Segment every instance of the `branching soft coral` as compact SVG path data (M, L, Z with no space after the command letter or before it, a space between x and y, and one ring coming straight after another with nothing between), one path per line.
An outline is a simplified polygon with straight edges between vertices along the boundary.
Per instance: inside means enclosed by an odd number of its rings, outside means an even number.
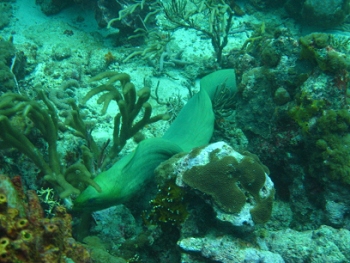
M115 101L119 108L119 113L117 113L114 119L113 143L108 155L101 166L104 167L114 159L124 147L128 139L132 138L137 133L146 125L160 120L169 118L168 114L160 114L152 117L152 107L148 101L150 97L150 89L145 87L137 91L133 83L130 82L130 77L127 73L109 72L104 72L94 77L89 81L95 81L107 79L106 83L92 89L83 99L83 103L86 103L92 96L103 93L97 101L99 104L103 104L102 114L106 113L108 107L111 101ZM119 81L123 92L119 92L118 87L114 84ZM138 121L136 119L143 109L143 116Z
M92 179L90 173L82 163L78 162L68 167L62 167L59 155L57 151L58 129L58 118L54 106L42 90L38 91L39 101L32 100L23 95L11 93L6 93L0 97L0 148L3 149L12 147L17 149L31 159L38 168L45 174L44 179L52 185L62 198L68 197L72 194L79 194L80 190L77 188L77 184L82 182L93 186L99 192L100 188ZM16 116L22 116L23 120L28 119L33 123L33 126L39 130L42 136L47 143L48 161L40 151L16 125L10 120Z

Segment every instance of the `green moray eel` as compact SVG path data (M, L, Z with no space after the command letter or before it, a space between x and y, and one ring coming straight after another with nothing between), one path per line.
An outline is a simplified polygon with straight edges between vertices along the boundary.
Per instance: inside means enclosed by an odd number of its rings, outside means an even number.
M110 169L103 172L97 176L94 180L102 189L100 193L94 188L90 186L80 194L74 202L74 210L94 211L103 209L115 205L123 203L140 191L151 179L155 168L162 162L168 159L176 153L189 151L193 148L207 144L211 138L214 128L214 115L212 107L212 101L217 87L223 84L233 92L236 92L236 88L235 73L233 69L226 69L217 71L208 75L201 79L200 84L200 91L189 100L162 138L153 138L142 141L131 154L127 155L114 164Z

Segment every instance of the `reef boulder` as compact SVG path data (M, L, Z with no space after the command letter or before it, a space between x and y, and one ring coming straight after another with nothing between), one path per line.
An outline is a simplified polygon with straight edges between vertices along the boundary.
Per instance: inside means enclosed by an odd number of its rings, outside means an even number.
M157 168L158 174L169 179L176 175L176 184L198 194L206 200L210 202L216 214L217 219L230 223L235 226L244 226L267 222L270 218L274 196L274 185L269 176L267 167L262 164L257 156L248 152L240 153L231 148L229 145L223 142L217 142L204 147L196 148L186 155L178 156L174 157Z

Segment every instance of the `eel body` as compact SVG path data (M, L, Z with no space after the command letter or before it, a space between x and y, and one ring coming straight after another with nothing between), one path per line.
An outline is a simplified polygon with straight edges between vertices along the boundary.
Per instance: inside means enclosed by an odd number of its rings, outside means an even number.
M215 119L212 104L212 100L218 87L222 85L229 89L232 93L236 92L236 88L235 73L233 69L226 69L214 72L201 79L200 84L200 91L189 100L162 138L155 138L147 139L141 142L132 153L122 158L109 169L98 175L94 180L101 188L102 192L97 192L96 189L90 186L80 194L74 202L74 210L94 211L103 209L114 205L121 204L140 191L147 182L152 178L154 170L160 163L168 159L175 154L181 152L187 152L194 148L208 144L213 132Z

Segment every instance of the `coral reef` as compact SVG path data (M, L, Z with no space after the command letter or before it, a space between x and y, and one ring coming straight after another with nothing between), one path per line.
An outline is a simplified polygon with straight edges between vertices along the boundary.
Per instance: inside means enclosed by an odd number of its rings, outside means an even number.
M220 66L222 62L222 56L224 47L227 45L229 33L232 23L233 16L240 13L235 10L240 10L235 1L199 1L198 5L195 1L185 1L181 0L177 1L173 0L166 4L162 3L164 12L170 25L168 27L173 29L178 28L193 29L203 34L210 39L216 56L216 61ZM208 14L208 20L205 19L206 14Z
M322 180L320 177L320 171L323 171L324 175L330 180L336 180L348 185L350 185L350 159L348 146L350 142L350 114L348 110L344 109L338 110L324 110L322 116L317 119L316 123L312 126L313 139L316 140L315 145L318 151L312 151L310 162L310 172L312 176Z
M236 92L235 72L231 68L214 72L201 79L201 90L192 97L163 136L162 138L150 138L142 141L133 152L123 157L110 168L102 173L94 179L97 184L105 186L102 192L98 193L95 189L89 187L75 199L74 209L79 210L92 211L101 209L127 201L133 196L138 193L149 180L153 178L154 170L161 162L167 160L174 154L204 145L209 142L213 132L215 118L213 113L211 100L215 97L215 92L220 84L224 86L232 93ZM100 97L100 103L105 102L105 106L118 94L113 87L109 92ZM122 74L117 74L108 81L113 82L121 78L121 83L129 78ZM94 90L87 96L89 97L105 89L108 85L101 85ZM132 122L125 124L130 125L134 130ZM132 121L133 117L126 120ZM135 99L131 106L135 104ZM143 123L142 120L137 123ZM118 133L114 133L116 137Z
M58 88L54 88L49 90L48 97L55 105L59 110L67 110L71 109L71 105L72 97L74 97L74 95L72 91L74 88L78 88L80 85L78 81L74 79L70 79L61 83L61 84Z
M12 39L7 40L7 41L0 37L0 91L5 92L14 90L16 86L16 82L14 74L11 71L11 65L13 65L16 54L15 48L12 42Z
M79 186L82 182L93 185L97 191L101 191L99 187L91 178L91 174L85 166L79 162L75 163L68 167L62 167L57 149L58 133L58 116L52 102L48 99L43 90L39 90L38 95L42 104L23 95L11 93L5 93L0 98L0 122L2 126L0 133L0 143L3 149L7 149L14 147L31 159L36 166L39 167L44 174L44 180L48 181L52 185L62 198L68 197L72 194L80 194ZM41 134L48 146L48 161L46 158L22 130L12 122L13 118L17 115L22 115L24 119L31 121L35 127Z
M349 12L349 0L298 0L296 1L292 0L288 0L285 5L285 8L289 14L297 20L307 25L311 25L316 26L322 28L328 28L336 26L341 24L345 21L347 16Z
M0 13L2 14L0 20L0 29L2 29L6 27L10 22L12 13L12 5L10 1L2 1L0 4Z
M242 226L253 225L259 223L266 223L270 218L274 196L274 189L273 184L268 175L269 171L260 161L256 156L249 153L241 154L235 151L228 145L222 142L218 142L205 147L195 149L185 156L180 155L174 157L157 168L158 177L169 180L172 177L176 177L176 185L183 187L188 186L192 189L201 192L206 200L209 195L213 201L213 207L217 214L217 218L222 221L226 221L235 226ZM176 208L176 203L172 204ZM182 214L179 210L177 213Z
M243 1L221 0L36 0L37 7L30 1L0 0L2 36L0 48L0 173L21 174L28 189L37 189L37 198L32 191L17 191L19 199L0 191L0 260L27 262L24 257L28 246L31 250L28 256L54 262L57 256L62 263L77 261L73 252L84 254L78 244L70 255L69 244L59 242L65 234L70 235L71 220L57 203L62 202L72 207L74 234L86 243L94 262L188 262L252 262L256 263L287 262L349 262L350 196L350 143L349 32L348 28L349 0L253 0ZM168 109L172 118L166 122L147 125L153 116ZM58 16L46 17L39 13L41 7L49 14L68 8ZM138 90L137 86L149 87L158 81L157 88ZM218 72L202 77L219 68L235 68ZM21 63L28 57L31 64L27 68ZM8 180L0 177L0 189ZM22 14L29 9L31 17ZM13 200L20 204L13 209ZM206 145L226 141L232 148L223 143ZM54 236L48 233L58 229ZM20 185L17 176L13 181Z
M304 4L303 13L304 19L306 23L314 23L314 21L319 21L320 24L325 27L329 27L340 24L345 21L350 11L349 6L350 2L347 0L323 1L317 0L307 0Z
M150 87L145 87L137 91L133 83L130 82L130 77L127 73L109 72L104 72L90 79L90 81L96 81L104 79L108 79L106 83L92 89L83 99L83 103L85 103L93 96L103 92L107 92L100 96L97 102L99 104L103 103L102 114L105 114L111 101L115 101L119 107L119 111L114 118L114 122L113 143L108 155L101 166L104 167L109 163L115 159L118 154L123 148L128 140L137 134L144 126L161 120L165 120L169 118L167 114L159 114L155 116L152 116L152 109L151 105L148 101L150 97ZM120 93L115 85L115 82L120 82L122 89L122 93ZM141 119L137 120L138 115L140 114L141 110L145 110ZM86 129L80 129L82 134Z
M58 1L52 0L36 0L36 4L39 5L43 13L47 15L51 15L59 13L62 10L75 1L69 0Z
M350 181L350 174L347 144L349 143L349 135L350 115L343 97L343 87L330 89L331 77L319 76L316 86L314 81L309 80L301 87L302 91L299 95L298 100L298 104L290 108L289 113L290 117L298 124L302 131L307 145L316 150L308 150L308 161L309 159L308 171L311 176L323 184L327 181L339 181L345 184L349 185ZM327 100L323 99L327 93Z
M31 190L24 193L19 176L14 177L11 182L8 176L0 175L0 263L35 263L51 263L55 262L60 263L71 261L77 263L87 263L92 262L88 250L75 241L72 236L72 217L67 213L65 208L61 206L57 206L54 212L54 216L50 218L45 218L39 199L35 191Z
M256 243L254 244L235 238L233 238L228 235L221 236L207 235L204 237L191 237L182 239L177 243L182 250L182 260L186 262L203 262L204 259L209 259L221 262L261 262L265 263L274 262L303 262L308 261L313 263L320 262L348 262L350 256L347 247L350 236L350 232L345 229L334 229L328 226L323 226L318 229L310 231L299 232L291 229L287 229L276 231L261 231L260 235L256 237Z
M167 118L166 114L151 116L153 107L147 102L150 97L150 90L146 87L137 92L134 86L130 81L130 76L124 73L110 72L100 74L91 80L95 81L109 76L108 82L93 89L83 98L85 102L97 93L109 91L100 97L99 103L104 103L103 114L107 109L109 103L114 99L117 103L120 111L114 119L113 145L108 155L104 154L109 142L99 147L92 137L88 126L83 120L78 107L73 99L63 98L57 98L61 91L78 85L77 81L73 80L63 83L57 92L50 92L53 101L49 100L43 90L38 90L39 101L35 101L23 95L11 93L6 93L0 97L0 121L4 127L0 133L0 142L4 149L14 147L29 157L44 174L44 179L52 185L62 199L73 194L78 194L90 183L99 193L100 187L91 178L96 172L112 162L125 145L127 140L134 136L146 125ZM85 139L86 146L81 147L83 153L66 167L62 166L57 148L59 128L63 126L58 117L53 102L60 108L71 108L67 113L65 124L73 129L74 136ZM22 132L23 125L16 125L15 121L18 115L22 115L25 120L30 120L34 128L39 130L41 135L48 145L48 159L29 138L28 134ZM114 85L115 81L121 81L123 89L122 95ZM142 108L145 113L141 119L136 120Z
M157 184L158 188L158 192L156 196L150 202L152 208L151 210L145 219L148 224L161 225L164 227L168 228L172 226L180 227L181 225L186 219L188 215L187 207L187 203L184 197L185 197L186 191L180 187L175 184L174 180L170 180L163 184ZM159 167L158 172L160 168Z
M347 57L347 52L344 52L349 41L349 39L334 35L323 33L313 33L300 38L301 50L301 57L304 59L308 59L314 62L323 70L327 72L336 73L340 73L348 70L350 66L350 61Z
M94 248L91 252L92 256L99 253L103 256L102 251L107 250L111 255L115 255L124 258L121 262L139 262L145 260L148 262L156 262L165 257L169 262L179 262L179 255L175 245L178 238L178 233L174 232L170 224L166 224L164 228L156 225L152 225L148 223L140 225L138 219L135 215L139 215L141 211L135 210L131 211L123 205L118 205L113 207L99 211L93 213L95 223L89 232L94 236L87 236L83 241Z
M110 19L107 24L107 28L114 27L118 28L121 32L122 35L129 35L134 32L138 34L140 30L141 31L147 31L147 24L152 20L151 17L156 15L160 10L158 2L153 0L143 0L139 1L131 0L125 0L121 1L117 1L117 5L109 3L103 3L100 0L98 4L100 10L99 12L107 14L103 20L109 19L112 13L118 12L118 17ZM107 6L108 13L105 11L106 7ZM100 24L103 25L104 23Z
M198 253L202 256L202 260L209 259L218 262L243 262L266 263L272 262L277 263L283 263L285 262L279 254L268 251L265 251L255 247L251 247L251 245L240 240L232 238L229 236L222 236L218 237L209 235L204 237L198 237L184 238L178 242L179 247L186 253L182 253L182 262L193 262L194 256L191 256L191 253ZM204 261L197 261L202 262Z
M127 263L127 261L120 257L117 257L112 255L107 252L108 250L105 245L101 240L101 239L96 236L90 236L85 238L84 238L83 242L85 243L88 248L94 263Z
M350 242L350 232L346 229L335 229L328 226L324 225L317 229L308 231L300 232L290 229L269 232L265 237L258 240L261 249L268 249L272 252L277 253L282 256L285 262L303 262L307 261L312 263L321 262L333 262L338 263L350 261L350 255L347 244Z

